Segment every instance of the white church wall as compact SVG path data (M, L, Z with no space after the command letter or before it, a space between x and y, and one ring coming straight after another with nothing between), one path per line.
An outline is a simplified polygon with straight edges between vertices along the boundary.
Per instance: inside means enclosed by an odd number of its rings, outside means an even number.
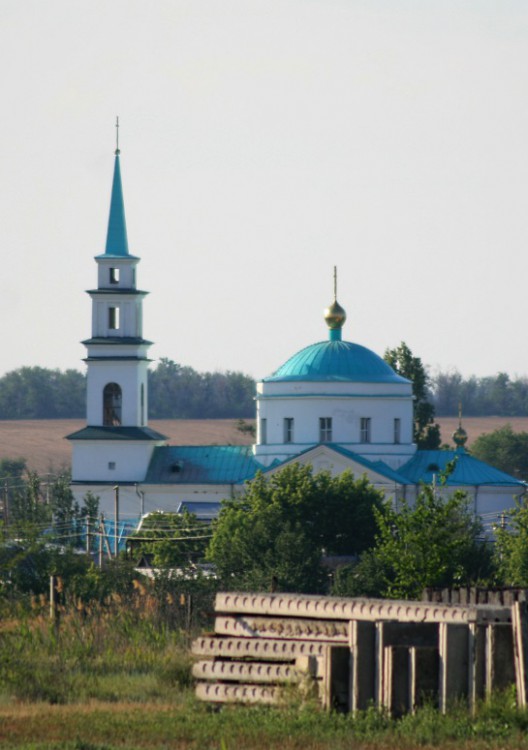
M79 483L72 484L72 490L77 501L81 503L88 490L99 497L99 510L109 519L113 518L115 513L115 486L119 486L119 514L121 519L138 519L145 513L160 511L176 513L182 502L187 503L192 511L192 503L210 503L217 504L224 500L240 495L244 490L244 485L189 485L180 487L172 485L146 485L139 482L132 484L130 482L124 483L107 484L90 482L85 484Z
M154 447L161 444L154 441L145 442L139 441L128 441L116 442L108 440L100 441L80 440L73 441L72 466L72 476L75 481L86 481L117 482L121 481L134 482L142 481L145 477Z
M118 383L122 391L122 426L129 426L145 424L148 407L147 373L148 361L125 360L90 361L89 376L87 380L87 424L91 426L103 425L103 390L106 385L113 382ZM141 402L141 384L144 384L143 393L144 403L142 409Z
M416 448L412 441L412 398L406 394L362 395L341 393L335 394L329 386L326 394L275 397L268 393L257 398L257 413L258 435L254 452L257 458L268 466L275 459L283 460L321 442L330 442L338 444L371 460L384 460L393 468L398 468L414 454ZM329 418L331 422L331 436L322 439L320 418ZM293 418L293 442L285 442L286 430L285 421ZM266 436L262 434L262 419L266 420ZM363 420L369 420L366 435ZM394 424L398 419L398 429Z

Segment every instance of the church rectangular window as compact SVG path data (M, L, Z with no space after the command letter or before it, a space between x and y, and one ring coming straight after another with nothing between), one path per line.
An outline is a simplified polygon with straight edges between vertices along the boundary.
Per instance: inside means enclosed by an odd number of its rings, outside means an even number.
M265 418L261 418L260 421L259 426L260 438L259 440L260 444L266 444L267 442L267 419Z
M111 330L119 330L119 307L108 307L108 328Z
M371 418L363 417L360 420L360 443L371 443Z
M111 470L115 470L116 466L116 463L112 461L108 462L108 469Z
M119 282L119 269L115 268L110 268L109 271L109 280L111 284L118 284Z
M293 443L294 439L294 434L293 436L294 428L294 419L291 417L286 417L283 422L284 440L285 444Z
M319 417L319 442L323 443L332 441L332 417Z
M401 419L399 418L395 418L394 421L394 443L396 444L400 444L401 440Z

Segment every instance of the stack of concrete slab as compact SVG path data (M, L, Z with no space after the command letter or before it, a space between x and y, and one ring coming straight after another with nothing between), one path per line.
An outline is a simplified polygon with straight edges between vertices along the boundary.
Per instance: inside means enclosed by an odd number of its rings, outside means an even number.
M512 606L439 604L407 601L338 598L288 594L219 593L215 600L215 634L198 638L193 644L193 653L199 657L193 668L198 698L217 703L233 702L278 703L293 690L316 696L326 708L354 712L375 705L397 715L413 710L425 701L433 702L444 712L453 700L465 698L471 707L494 691L517 682L519 705L526 705L528 638L526 604L517 602Z

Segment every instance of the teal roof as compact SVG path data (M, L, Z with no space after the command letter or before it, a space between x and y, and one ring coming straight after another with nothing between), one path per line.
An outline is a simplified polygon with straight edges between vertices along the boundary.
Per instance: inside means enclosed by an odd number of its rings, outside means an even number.
M403 485L408 485L413 483L401 473L391 468L384 462L380 460L370 461L354 451L349 450L336 443L322 443L305 448L303 451L280 462L274 462L271 466L267 467L264 471L281 467L289 463L297 461L299 457L308 453L320 445L330 449L343 456L352 460L365 468L378 474L393 482Z
M147 427L121 426L88 426L67 436L66 439L73 440L88 440L135 441L153 441L166 440L166 437L160 433Z
M206 502L182 501L175 512L180 513L187 511L194 514L198 520L210 521L217 517L221 508L221 502Z
M264 467L254 458L251 446L215 446L160 446L155 448L147 473L145 483L152 484L240 484L254 477L257 471Z
M340 340L328 340L307 346L292 357L270 376L264 378L264 382L297 381L330 381L384 383L409 383L410 381L400 376L380 357L370 350L360 345Z
M449 486L477 486L486 485L520 487L525 486L523 482L475 458L462 447L455 450L419 450L406 464L399 468L399 473L411 480L413 484L424 483L432 483L434 474L439 479L439 474L446 470L448 464L454 461L454 470L449 476L446 483Z
M105 256L120 257L129 256L126 225L119 158L119 151L116 151L112 190Z

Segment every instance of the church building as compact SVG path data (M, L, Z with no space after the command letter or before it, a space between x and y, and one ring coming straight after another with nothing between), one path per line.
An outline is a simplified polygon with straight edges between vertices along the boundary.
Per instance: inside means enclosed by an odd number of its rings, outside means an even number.
M116 148L109 220L105 252L96 256L98 288L88 291L92 302L91 337L83 342L86 348L87 380L86 427L68 436L72 444L72 489L79 500L89 491L99 496L101 511L113 518L116 492L119 492L120 518L135 524L143 514L157 510L180 512L187 509L206 521L216 517L222 500L244 493L244 485L259 471L269 474L294 461L336 474L349 470L356 476L366 475L370 482L396 502L403 498L412 501L423 482L430 483L452 463L454 468L443 491L465 489L475 510L489 526L526 490L524 483L472 457L465 449L466 436L461 426L454 436L456 450L417 450L413 440L413 383L397 374L381 357L363 346L345 341L342 334L347 314L337 301L335 279L333 303L325 310L326 339L305 347L256 385L257 437L253 446L169 446L165 436L148 427L148 352L151 342L143 338L142 306L147 293L137 288L136 269L140 259L129 253L120 168L120 150Z

